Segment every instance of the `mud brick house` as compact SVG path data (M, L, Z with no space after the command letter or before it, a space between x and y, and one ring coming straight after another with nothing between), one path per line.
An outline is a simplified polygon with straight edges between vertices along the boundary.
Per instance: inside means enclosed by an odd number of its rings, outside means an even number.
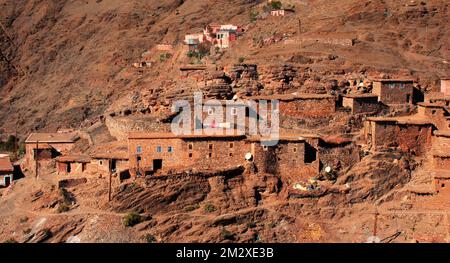
M446 170L450 173L450 168L449 170L450 164L450 130L443 131L439 130L434 132L433 141L433 160L434 168L437 169L441 169Z
M267 101L274 100L279 100L279 112L280 116L287 116L296 118L315 117L326 117L331 115L335 113L336 107L336 100L334 96L326 94L297 94L292 94L273 95L267 96L259 96L249 97L246 99L256 100L254 101L267 100Z
M348 108L350 108L352 114L369 113L377 112L379 110L380 106L378 103L378 96L374 94L370 94L366 93L367 94L348 94L342 95L342 106Z
M249 125L250 117L257 121L258 115L254 108L249 107L249 104L244 101L224 100L208 100L198 104L190 103L191 111L190 119L191 121L190 125L192 130L201 130L206 128L213 129L222 129L225 133L225 129L232 129L236 130L240 129L247 133ZM177 115L181 118L181 110ZM195 107L201 107L196 110L194 111ZM201 114L196 113L197 111Z
M87 165L91 162L91 157L87 155L81 155L67 154L69 155L65 155L59 156L55 158L57 174L60 175L83 175L87 169Z
M130 175L139 175L152 174L158 170L168 168L184 168L198 165L204 168L214 168L239 165L245 163L245 154L248 152L245 146L245 135L184 135L178 136L172 133L160 133L130 132L128 140Z
M441 79L441 93L443 93L445 95L450 95L450 78L443 78L445 79Z
M441 92L431 92L425 95L425 102L429 102L429 103L438 105L446 107L448 109L450 109L450 95L447 95Z
M8 155L0 155L0 187L7 187L12 183L14 178L13 179L14 168L12 164Z
M444 130L449 128L447 123L446 121L446 117L450 115L447 109L439 104L435 104L427 102L419 102L421 103L417 103L418 111L418 116L429 119L439 130Z
M264 140L259 137L251 137L247 140L250 144L250 153L251 153L258 172L274 174L281 176L287 179L287 182L292 183L300 181L306 181L313 177L317 176L320 170L319 149L319 136L315 135L292 135L286 134L280 136L279 141L275 146L264 146Z
M91 173L102 176L111 173L116 173L120 175L121 179L125 179L129 177L128 170L129 166L129 162L128 143L125 141L115 141L96 146L90 155L92 159L91 163L88 166L88 171Z
M431 149L432 132L436 129L431 120L423 118L413 117L407 116L409 117L371 117L366 120L364 130L365 139L369 148L373 151L389 148L396 148L403 152L408 152L417 155L421 155Z
M76 141L80 138L76 133L31 133L25 141L25 148L26 152L25 157L25 164L27 168L34 169L36 159L39 161L40 165L48 165L50 162L52 160L58 156L69 153L74 146Z
M205 37L202 33L196 33L194 34L189 34L185 35L185 38L184 43L189 46L189 50L193 51L198 49L198 45L201 43L205 42L206 38Z
M372 93L379 96L379 101L386 105L397 104L412 104L413 100L414 86L413 88L414 81L407 79L374 79L373 82L373 89Z

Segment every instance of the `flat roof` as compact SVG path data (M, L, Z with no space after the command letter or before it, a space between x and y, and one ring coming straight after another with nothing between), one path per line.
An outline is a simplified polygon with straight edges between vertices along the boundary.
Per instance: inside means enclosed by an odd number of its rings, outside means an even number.
M243 135L239 135L236 131L235 133L231 135L225 134L220 134L214 135L202 134L178 135L169 132L165 133L145 132L130 132L128 138L129 139L190 139L203 138L208 139L208 138L212 139L221 138L243 138L247 136Z
M10 160L9 156L3 156L1 157L0 158L0 171L3 172L13 172L14 170L14 168Z
M303 93L299 93L295 94L280 94L268 95L254 96L248 97L245 99L262 100L280 100L285 101L289 100L314 99L325 99L336 98L332 95L326 94Z
M340 95L343 97L350 98L377 98L378 96L378 95L370 93L364 93L362 94L344 94Z
M114 159L127 160L129 159L128 150L128 143L125 141L113 141L115 142L111 142L98 145L93 149L90 155L92 157L96 159Z
M56 157L55 160L58 162L75 162L84 163L88 163L91 161L91 157L87 155L81 154L67 154L69 155L64 155Z
M440 105L428 102L420 102L416 104L419 106L431 108L444 108L445 106Z
M432 121L430 119L421 117L407 116L402 116L400 117L371 117L367 118L368 121L379 122L392 122L398 124L420 125L433 125Z
M79 136L75 133L31 133L26 140L25 143L34 143L38 142L47 143L73 143L79 139Z
M436 130L435 132L434 130L434 135L440 137L450 137L450 131L446 130Z
M404 79L398 78L396 79L372 79L373 82L413 82L416 80L412 79Z

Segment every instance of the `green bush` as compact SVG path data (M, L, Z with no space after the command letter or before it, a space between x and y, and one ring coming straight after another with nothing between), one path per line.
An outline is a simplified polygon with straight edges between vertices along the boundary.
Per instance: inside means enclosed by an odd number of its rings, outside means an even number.
M252 23L256 22L258 15L259 15L257 11L251 11L249 14L249 18L251 23Z
M186 212L190 212L195 210L199 208L199 205L197 204L193 204L195 205L190 205L186 206L185 210Z
M150 234L146 234L144 237L147 243L155 243L156 241L156 237L154 235Z
M221 234L222 238L228 240L232 240L234 239L234 235L230 232L224 228L223 228L221 232Z
M63 203L59 205L57 211L58 213L62 213L67 212L71 209L70 208L67 204Z
M133 212L126 215L123 220L124 226L129 227L131 227L142 222L143 221L143 217L137 213L136 213Z
M209 203L204 206L204 211L209 213L213 212L217 210L215 206L212 204Z
M245 57L239 57L238 61L240 64L244 63L245 59Z
M172 57L172 54L168 53L164 53L160 55L160 62L164 62Z
M282 3L279 1L274 1L270 3L270 8L271 6L272 10L280 10L282 7Z

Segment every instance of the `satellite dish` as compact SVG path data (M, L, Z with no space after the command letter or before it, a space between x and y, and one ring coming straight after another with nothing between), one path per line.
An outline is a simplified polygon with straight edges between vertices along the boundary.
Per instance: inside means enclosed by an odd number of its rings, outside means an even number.
M325 168L325 172L330 173L332 169L330 168L332 167L328 166Z
M246 160L250 161L252 158L252 154L250 153L246 153L245 158Z

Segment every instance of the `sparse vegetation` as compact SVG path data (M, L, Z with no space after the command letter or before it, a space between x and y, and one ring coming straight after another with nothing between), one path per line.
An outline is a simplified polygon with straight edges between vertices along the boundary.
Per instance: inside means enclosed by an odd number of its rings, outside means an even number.
M199 205L197 204L193 204L195 205L190 205L186 206L185 210L186 212L190 212L195 210L199 208Z
M156 237L154 235L150 234L146 234L144 237L144 239L145 239L147 243L155 243L156 241Z
M168 53L164 53L160 55L160 62L164 62L172 57L172 54Z
M253 222L248 222L247 225L248 228L255 228L256 227L256 223L252 221Z
M238 62L241 64L245 62L245 57L239 57Z
M58 213L62 213L67 212L71 209L70 208L67 204L63 203L59 205L57 211Z
M20 218L20 223L22 224L28 222L29 218L25 216Z
M142 222L144 219L140 214L133 212L128 214L124 217L123 222L124 226L129 227L131 227Z
M229 231L224 228L221 231L221 235L223 239L228 240L232 240L234 239L234 235Z
M32 229L30 228L25 229L23 230L23 234L28 235L30 232L31 234Z
M209 213L213 212L217 210L215 206L212 204L209 203L204 206L204 211Z
M256 21L259 14L257 11L251 11L249 14L249 18L251 23L257 22Z

